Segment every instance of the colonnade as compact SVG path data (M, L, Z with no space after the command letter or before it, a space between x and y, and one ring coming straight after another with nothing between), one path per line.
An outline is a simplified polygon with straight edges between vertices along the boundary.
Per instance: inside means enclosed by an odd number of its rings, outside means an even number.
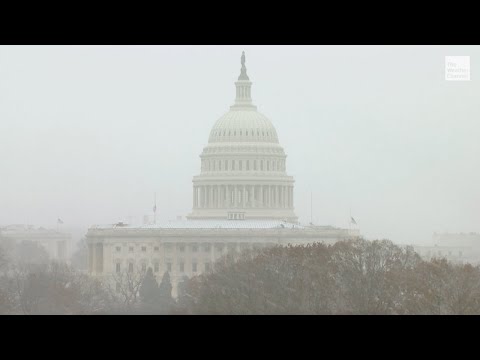
M196 208L293 208L293 185L195 185L193 191L193 207Z

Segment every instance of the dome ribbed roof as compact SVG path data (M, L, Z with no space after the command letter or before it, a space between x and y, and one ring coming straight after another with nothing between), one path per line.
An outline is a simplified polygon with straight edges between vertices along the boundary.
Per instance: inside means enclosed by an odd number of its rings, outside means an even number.
M261 142L278 143L278 139L276 131L270 120L262 114L254 110L231 110L218 119L210 132L209 143L220 142Z

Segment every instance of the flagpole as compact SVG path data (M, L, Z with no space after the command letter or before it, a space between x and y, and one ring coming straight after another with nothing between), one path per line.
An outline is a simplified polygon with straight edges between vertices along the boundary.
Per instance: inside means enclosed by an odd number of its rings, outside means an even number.
M349 231L351 231L352 220L351 211L351 206L349 209L349 217L350 215L349 224Z
M156 193L155 191L154 200L154 224L156 224Z
M311 212L311 219L310 224L313 225L313 191L311 191L311 210L310 208Z

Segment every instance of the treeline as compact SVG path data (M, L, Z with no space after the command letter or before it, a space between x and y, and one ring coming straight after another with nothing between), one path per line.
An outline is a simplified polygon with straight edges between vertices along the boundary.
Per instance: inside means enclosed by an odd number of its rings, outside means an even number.
M188 280L181 286L178 301L182 313L189 314L480 314L480 268L469 265L455 265L443 259L424 260L410 247L400 247L387 240L377 241L356 240L339 242L330 246L320 244L269 248L258 253L246 252L217 263L212 272Z
M81 271L66 265L47 261L41 250L35 251L32 244L23 244L14 252L16 259L0 249L0 314L480 314L480 268L470 265L453 264L443 259L423 260L409 247L400 247L387 240L377 241L356 240L339 242L333 245L281 246L229 255L217 262L210 272L190 279L186 278L178 285L178 298L172 299L172 286L167 272L158 284L151 269L116 274L107 282L101 283Z
M162 282L158 285L150 268L145 274L138 270L117 274L108 281L101 282L87 274L83 268L83 261L79 261L82 266L70 266L50 260L42 246L34 242L24 241L0 246L0 314L19 314L26 315L49 314L81 315L88 314L173 314L176 303L171 295L172 289L168 272L164 276Z

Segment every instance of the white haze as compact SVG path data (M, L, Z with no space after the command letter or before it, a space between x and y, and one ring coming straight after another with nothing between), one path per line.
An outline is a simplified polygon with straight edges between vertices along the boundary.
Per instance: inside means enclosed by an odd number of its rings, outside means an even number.
M85 232L90 225L142 217L152 212L153 194L157 193L157 219L168 220L189 213L192 203L192 177L200 172L199 155L207 142L211 127L233 102L235 94L234 82L239 75L241 51L245 49L248 74L253 82L252 97L259 110L272 120L287 155L287 172L295 178L295 209L302 222L310 222L310 195L313 191L313 221L318 224L348 227L350 210L366 238L387 238L400 243L428 243L434 231L480 232L480 84L475 76L480 68L480 46L241 46L0 46L0 226L23 223L54 227L59 216L67 227ZM470 55L472 82L446 82L444 75L444 58L448 55Z

